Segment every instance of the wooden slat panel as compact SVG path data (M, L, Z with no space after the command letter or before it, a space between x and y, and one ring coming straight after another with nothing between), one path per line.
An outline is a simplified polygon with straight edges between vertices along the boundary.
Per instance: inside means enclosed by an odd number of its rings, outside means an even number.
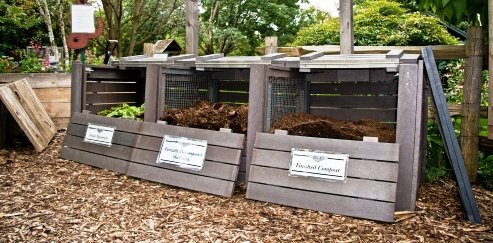
M332 69L330 70L325 70L324 72L316 73L311 73L306 75L306 81L311 82L370 82L370 69Z
M394 203L369 200L357 198L346 197L293 189L279 187L253 183L248 183L246 198L252 199L280 204L290 206L315 210L338 214L339 214L388 222L394 222Z
M336 195L354 197L391 202L395 202L396 183L368 180L362 179L348 178L344 183L340 182L331 182L301 177L289 177L287 169L280 169L256 166L252 166L250 169L250 175L247 181L257 183L297 189L314 191Z
M399 145L391 143L380 143L357 141L334 139L307 137L269 134L263 133L257 133L255 144L255 148L291 152L292 148L304 148L350 154L350 158L355 158L386 161L398 161L399 155Z
M398 82L359 82L349 83L351 82L343 83L316 83L312 82L310 85L310 94L340 94L344 95L359 94L397 94L398 88Z
M310 105L313 107L327 107L350 108L397 108L397 96L345 96L347 95L338 96L314 95L310 95Z
M108 157L112 157L117 159L128 160L130 159L132 152L132 148L130 147L114 144L110 147L103 146L94 144L88 143L83 142L83 138L70 135L66 135L64 139L63 145L69 147L79 150L83 150L84 151L103 155Z
M85 164L100 168L108 169L120 173L126 173L128 162L124 160L107 157L108 156L83 151L68 147L62 147L60 154L60 157L64 159L76 161Z
M219 83L219 90L235 91L239 91L248 92L249 90L249 82L247 81L225 81L221 80Z
M45 110L51 118L57 118L61 117L64 118L69 118L70 116L70 102L62 103L57 103L43 102L42 104Z
M87 104L100 103L112 103L131 102L137 102L142 100L142 98L139 94L135 93L88 93L86 96L86 100Z
M390 162L381 162L369 160L363 160L350 158L348 162L347 175L349 177L361 178L366 179L388 181L397 182L398 167L398 163ZM270 150L254 149L252 163L252 165L285 169L289 169L289 165L291 160L291 151L276 151Z
M91 67L92 71L88 72L87 79L88 80L100 80L119 81L123 81L127 80L132 81L142 80L144 78L143 77L140 70L121 70L113 68L103 68Z
M134 177L146 179L152 181L159 182L164 184L171 185L193 190L205 192L228 197L232 196L234 182L196 175L191 178L188 174L176 171L172 171L165 169L155 167L149 170L149 166L134 163L130 163L128 167L127 174Z
M243 93L225 92L219 92L219 96L218 99L219 103L248 103L248 93Z
M133 147L137 140L139 135L132 133L122 132L118 130L114 131L112 143L129 147ZM74 123L70 123L68 128L67 135L70 135L78 137L82 139L86 135L87 125L76 124ZM116 127L116 129L119 129L119 127Z
M138 132L141 124L142 123L137 121L128 119L118 119L101 116L90 114L74 113L71 118L71 123L87 125L89 123L93 123L101 125L110 126L115 126L118 131L134 132Z
M139 164L149 165L149 171L157 167L175 171L180 171L186 173L189 178L193 178L195 175L199 175L231 181L235 181L239 169L238 165L234 165L222 163L217 162L208 160L204 161L204 163L201 171L196 171L185 169L179 168L179 167L162 163L156 163L158 154L158 152L154 151L145 150L139 149L134 149L131 157L130 161L141 163Z
M140 88L140 84L136 83L122 82L115 83L101 82L87 82L86 85L86 91L89 92L137 92Z
M346 108L342 109L336 108L326 108L310 107L310 111L309 113L313 115L326 116L336 119L356 121L363 119L372 119L381 122L395 122L397 114L397 109L354 109Z
M45 88L41 89L34 89L34 91L36 95L41 102L59 102L70 103L71 101L71 89L69 88Z

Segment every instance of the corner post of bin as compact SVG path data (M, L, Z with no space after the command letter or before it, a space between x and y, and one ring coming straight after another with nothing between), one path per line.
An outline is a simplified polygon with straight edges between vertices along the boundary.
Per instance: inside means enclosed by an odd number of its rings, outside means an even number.
M162 77L162 67L158 64L150 64L146 66L145 94L144 105L145 106L144 121L147 122L156 122L159 118L158 100L159 94L159 84Z
M75 112L82 112L83 108L82 99L83 93L83 81L84 77L83 70L84 72L84 67L81 61L74 61L72 66L71 87L71 109L70 113L71 115Z
M397 114L396 137L396 143L400 144L399 167L396 201L396 211L414 211L416 206L417 189L419 184L419 166L420 162L419 149L422 141L419 137L422 128L423 96L423 80L418 72L423 72L419 65L418 60L419 54L405 54L400 57L398 70L399 74Z
M253 156L253 150L255 139L257 132L264 132L264 121L266 98L265 94L266 90L267 68L268 66L264 64L252 64L250 70L249 93L249 98L248 102L249 106L248 119L247 144L246 145L246 178L248 178L252 156Z

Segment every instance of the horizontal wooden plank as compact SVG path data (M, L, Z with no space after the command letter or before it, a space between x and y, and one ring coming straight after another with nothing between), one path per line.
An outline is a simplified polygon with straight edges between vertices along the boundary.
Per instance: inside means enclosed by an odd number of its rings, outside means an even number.
M252 166L250 169L248 181L257 183L277 186L318 192L343 196L355 197L390 202L395 202L396 196L396 183L353 178L349 178L344 182L332 182L303 177L294 177L288 176L288 169L282 169L256 166Z
M352 83L346 82L348 83L310 83L310 94L339 94L343 95L362 94L397 94L398 90L398 82L356 82Z
M366 108L362 109L352 108L330 108L310 107L310 114L314 115L331 117L331 118L343 120L356 121L363 119L372 119L381 122L395 122L397 117L397 109L388 109Z
M220 103L248 103L249 95L248 93L227 92L226 92L219 92L218 101Z
M115 144L110 147L103 146L90 143L83 142L83 138L70 135L66 135L63 142L63 146L71 147L75 149L93 153L96 154L100 154L105 156L128 161L131 157L132 151L131 147Z
M326 107L349 108L383 108L381 109L390 108L397 108L397 96L360 96L338 95L330 95L332 96L324 95L310 95L310 107Z
M70 108L71 103L70 102L56 103L47 102L43 102L42 104L45 110L51 118L70 118L71 114L70 113L71 106Z
M195 175L191 175L186 173L148 166L136 163L129 163L127 175L148 180L192 190L204 192L227 197L231 197L233 193L234 182L214 178Z
M44 88L42 89L33 89L36 95L41 102L66 102L70 103L71 101L71 89L69 88Z
M126 173L128 162L124 160L113 158L103 155L84 151L73 148L67 147L62 147L60 153L60 157L64 159L76 161L85 164L100 168L107 169L123 174Z
M300 190L285 188L254 183L248 183L246 198L251 199L268 202L295 207L308 209L344 215L362 218L377 220L387 222L394 222L394 211L395 205L394 203L339 196Z
M86 95L86 102L87 104L100 103L108 103L137 102L141 102L143 98L141 94L137 93L89 93L87 94Z
M128 69L124 70L113 68L91 67L92 71L87 72L87 80L97 80L120 81L144 81L145 77L145 69L139 70L132 70Z
M132 155L130 161L135 162L142 164L171 170L176 171L180 171L191 175L188 176L198 175L221 179L231 181L235 181L238 173L239 167L236 163L236 165L214 162L216 161L205 160L201 171L196 171L185 169L179 168L179 167L162 163L156 163L158 154L158 152L154 151L145 150L139 149L133 149Z
M113 135L112 143L128 147L134 147L139 135L134 133L123 132L116 129L120 129L117 125L115 131ZM87 125L78 124L74 123L70 123L68 128L67 135L78 137L82 139L84 138L86 133L87 127ZM94 124L102 125L104 124L95 123Z
M140 90L142 85L138 83L133 83L125 82L127 83L117 82L119 83L113 82L86 82L86 92L136 92Z
M392 162L385 162L370 160L365 160L350 158L348 162L347 175L349 177L376 180L397 182L398 167L398 163ZM256 165L284 169L288 169L291 161L291 151L278 151L258 149L253 150L252 165Z
M34 89L47 88L49 89L54 88L71 88L71 73L2 73L0 76L0 83L9 82L25 79L29 82L30 86Z
M249 88L249 82L247 81L243 81L233 80L229 81L221 80L219 83L219 90L234 91L239 91L248 92Z
M71 118L71 123L79 124L87 126L88 123L93 123L106 126L115 126L118 131L134 132L138 130L141 124L141 122L129 119L120 119L101 116L92 114L74 113Z
M347 153L352 158L387 161L393 161L397 162L399 157L399 145L392 143L379 143L358 141L335 139L320 138L284 135L278 135L263 133L256 133L255 148L260 149L283 151L291 152L292 148L311 149L334 152L337 153Z

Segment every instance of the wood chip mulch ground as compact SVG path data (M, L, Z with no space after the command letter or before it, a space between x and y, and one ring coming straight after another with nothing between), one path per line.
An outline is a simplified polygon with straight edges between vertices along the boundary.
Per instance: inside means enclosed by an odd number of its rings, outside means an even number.
M64 133L58 133L48 148L39 154L28 146L0 150L0 242L219 242L400 242L493 242L493 192L474 186L474 191L484 223L480 225L470 224L463 213L454 181L449 179L433 184L426 184L420 188L416 212L402 212L396 214L396 223L383 223L302 209L293 208L245 199L243 187L239 187L232 198L225 198L168 186L133 178L59 158L59 150Z

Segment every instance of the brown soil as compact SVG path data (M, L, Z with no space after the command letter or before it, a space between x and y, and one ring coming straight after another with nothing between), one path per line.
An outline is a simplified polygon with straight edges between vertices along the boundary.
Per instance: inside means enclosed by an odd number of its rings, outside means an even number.
M382 223L333 214L283 206L246 199L244 187L238 187L232 199L200 193L133 178L59 158L59 152L64 133L58 133L47 149L37 154L31 145L0 150L0 242L459 242L493 242L493 193L477 186L472 186L484 224L476 225L469 223L461 206L457 188L453 180L446 179L434 184L426 184L420 187L416 212L397 212L395 223Z
M273 125L272 130L276 129L287 130L289 135L329 138L352 140L363 140L364 136L378 137L380 142L384 142L395 143L395 129L386 126L374 120L361 120L356 122L332 119L333 118L312 115L304 113L293 113L282 117L278 122Z
M217 131L221 128L230 128L235 133L239 133L246 134L247 130L248 114L248 106L244 105L239 106L235 106L224 104L211 104L206 101L198 101L195 107L183 109L166 109L160 120L166 121L170 125L176 125L186 127L198 128Z

